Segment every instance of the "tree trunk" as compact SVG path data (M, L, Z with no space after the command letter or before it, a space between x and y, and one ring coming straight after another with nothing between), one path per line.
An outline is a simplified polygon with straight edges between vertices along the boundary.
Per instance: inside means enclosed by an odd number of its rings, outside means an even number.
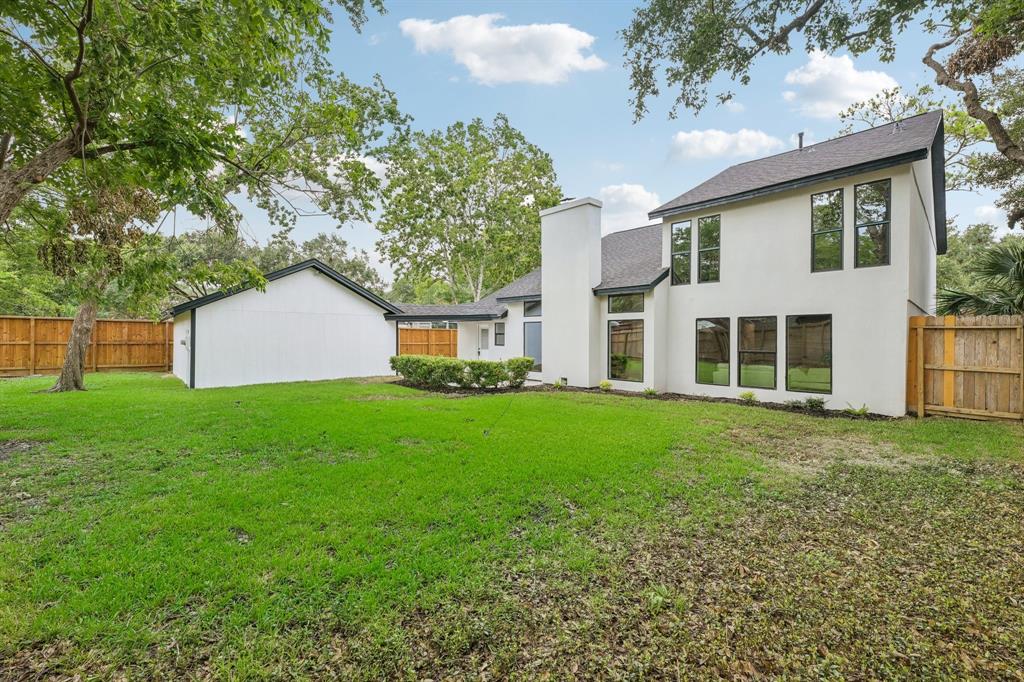
M57 392L85 390L84 385L84 373L86 356L97 315L97 304L93 301L83 301L79 307L73 322L62 369L57 381L49 392Z
M0 226L5 223L16 206L35 185L43 182L55 171L75 156L76 151L80 146L81 139L72 134L65 138L52 144L19 168L0 169Z

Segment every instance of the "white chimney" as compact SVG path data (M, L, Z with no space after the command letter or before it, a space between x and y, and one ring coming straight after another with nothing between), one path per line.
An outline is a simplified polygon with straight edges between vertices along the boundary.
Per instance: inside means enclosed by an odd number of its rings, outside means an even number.
M601 338L599 301L592 291L601 282L601 202L595 198L586 197L565 202L541 212L542 290L542 376L546 384L565 377L571 386L588 387L596 386L600 382L601 364L600 352Z

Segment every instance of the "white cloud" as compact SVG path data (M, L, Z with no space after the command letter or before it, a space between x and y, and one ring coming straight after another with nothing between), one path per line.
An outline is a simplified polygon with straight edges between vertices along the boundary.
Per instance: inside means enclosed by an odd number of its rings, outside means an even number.
M679 159L730 158L761 156L777 150L784 146L783 141L760 130L751 130L745 128L733 133L715 129L687 131L680 131L673 136L671 144L672 155Z
M380 44L382 40L381 34L376 33L372 34L368 37L368 45L375 46Z
M488 85L516 82L551 84L565 82L571 72L600 70L608 65L589 51L596 37L563 23L495 26L504 15L490 14L457 16L442 22L413 18L401 20L399 27L404 35L412 39L418 53L450 52L456 62L465 66L473 80Z
M974 210L974 214L977 220L999 226L1006 224L1006 217L1005 213L993 205L977 206Z
M782 92L784 100L795 105L797 111L811 117L831 119L852 104L869 98L881 90L897 87L897 81L883 71L858 71L849 55L833 56L816 50L810 54L806 64L787 73L784 80L786 84L796 88Z
M735 113L741 113L745 111L745 105L740 102L733 100L729 100L724 103L724 107L730 112Z
M657 193L649 191L641 184L618 184L603 187L599 190L598 197L603 202L602 217L602 226L604 234L642 226L651 223L646 214L662 203Z

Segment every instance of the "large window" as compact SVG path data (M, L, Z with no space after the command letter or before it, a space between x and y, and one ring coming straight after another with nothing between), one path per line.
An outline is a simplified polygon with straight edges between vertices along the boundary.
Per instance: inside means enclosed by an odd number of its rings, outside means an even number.
M707 318L697 320L696 325L696 382L700 384L707 384L728 386L730 382L730 372L729 359L731 354L729 333L730 327L730 318Z
M787 336L786 340L787 362L786 387L791 391L818 393L832 393L832 315L801 315L787 317Z
M639 382L643 381L643 320L614 320L609 322L609 362L608 375L610 379Z
M489 336L490 330L486 327L481 327L479 331L479 346L480 350L488 350L490 346L489 341Z
M718 282L720 278L720 249L721 227L721 215L702 217L698 221L698 282Z
M494 330L494 346L505 346L505 323L495 323Z
M691 280L691 220L686 220L671 224L671 285L689 284Z
M528 301L524 302L524 317L538 317L542 315L542 303L539 299L535 301Z
M843 189L829 191L812 195L811 200L812 255L811 267L813 272L818 272L843 269Z
M739 387L775 389L776 385L777 321L776 317L741 317L738 321L738 345Z
M541 371L542 367L542 328L540 322L524 322L524 356L532 358L534 362L532 371Z
M615 314L622 313L642 313L644 309L644 293L634 293L630 294L608 296L609 313Z
M887 179L855 186L855 267L889 265L891 180Z

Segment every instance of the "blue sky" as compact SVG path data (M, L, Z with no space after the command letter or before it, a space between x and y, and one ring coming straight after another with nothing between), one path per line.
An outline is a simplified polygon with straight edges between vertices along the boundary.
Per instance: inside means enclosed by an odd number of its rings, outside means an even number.
M737 87L733 106L710 105L697 116L683 109L675 120L667 117L675 95L667 91L649 104L650 113L641 122L633 124L628 83L618 31L631 21L632 2L414 2L385 0L389 13L372 16L360 35L342 17L337 17L330 56L335 67L357 82L368 82L377 73L396 94L402 110L413 117L413 126L422 129L443 128L454 121L505 113L519 130L551 155L566 196L594 195L605 201L605 231L647 224L645 213L731 164L793 147L796 133L803 130L811 143L833 137L841 126L835 114L848 103L898 83L907 89L932 80L920 60L928 36L909 35L901 39L895 62L883 63L864 57L809 55L800 49L787 56L765 58L753 73L751 85ZM994 194L949 193L949 209L961 225L984 219L1002 223L1002 216L993 208ZM353 245L368 250L387 278L391 268L375 259L373 226L357 224L339 227L341 235ZM335 228L334 222L319 218L300 219L294 234L298 240ZM272 231L256 209L247 209L244 232L263 242Z

